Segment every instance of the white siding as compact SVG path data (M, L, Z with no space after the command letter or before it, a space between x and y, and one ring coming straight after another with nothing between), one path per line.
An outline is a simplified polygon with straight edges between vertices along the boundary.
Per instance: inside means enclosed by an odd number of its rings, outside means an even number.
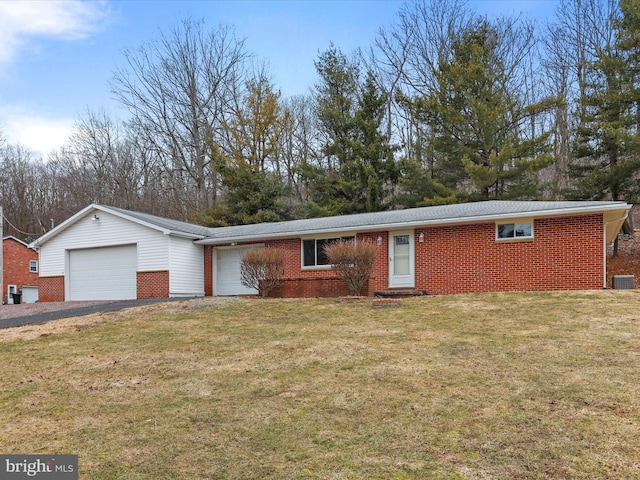
M170 296L204 296L204 246L194 244L192 240L176 237L170 237Z
M111 246L135 243L138 248L137 271L169 270L168 247L169 237L160 232L104 212L98 211L97 215L100 219L94 222L89 215L81 219L43 245L40 250L40 277L65 275L65 269L68 261L66 251L73 249Z

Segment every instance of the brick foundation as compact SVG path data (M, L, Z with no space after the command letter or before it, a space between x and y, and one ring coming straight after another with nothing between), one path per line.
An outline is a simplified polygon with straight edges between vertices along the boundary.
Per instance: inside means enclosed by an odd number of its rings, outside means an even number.
M58 276L54 277L39 277L39 302L61 302L65 301L64 288L64 276Z
M168 298L170 289L169 286L169 271L152 271L148 272L137 272L137 299L160 298Z
M286 279L284 282L269 293L269 297L284 298L301 298L324 297L334 297L351 295L345 282L335 277L321 277L319 278L302 278Z

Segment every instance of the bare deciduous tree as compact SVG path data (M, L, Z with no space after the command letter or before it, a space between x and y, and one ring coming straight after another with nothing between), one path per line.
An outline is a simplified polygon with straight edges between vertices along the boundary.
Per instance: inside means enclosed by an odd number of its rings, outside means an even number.
M241 260L241 283L248 288L252 288L258 291L260 296L265 297L277 286L281 283L284 275L284 267L286 256L285 251L275 248L266 247L262 249L252 249L245 253Z
M356 296L361 294L371 275L378 247L374 241L369 239L362 239L357 241L351 240L342 240L331 243L324 247L324 251L333 269L336 273L338 277L345 281L349 290L352 295Z
M184 194L180 201L184 217L212 206L219 188L215 164L219 149L225 138L224 121L232 110L233 102L244 84L245 64L249 57L242 40L238 40L230 27L223 26L211 31L205 30L204 21L186 20L171 32L160 34L159 40L149 42L137 50L124 52L126 66L116 71L112 83L112 91L119 100L132 113L132 121L140 131L146 133L146 141L153 145L164 162L164 167L170 174L169 178L175 191Z

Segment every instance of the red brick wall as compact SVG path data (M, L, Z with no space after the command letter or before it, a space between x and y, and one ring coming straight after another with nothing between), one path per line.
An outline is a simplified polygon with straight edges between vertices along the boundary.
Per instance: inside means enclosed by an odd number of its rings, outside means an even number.
M603 231L602 217L598 214L578 217L563 217L535 220L534 227L534 241L495 242L495 223L416 229L416 287L431 294L445 294L494 291L534 291L602 289L604 272ZM425 234L424 244L417 241L420 232Z
M7 285L16 285L18 290L24 286L38 286L38 273L30 273L29 268L30 259L38 261L38 253L27 247L16 239L11 238L7 238L2 241L4 269L3 270L3 276L2 301L7 302Z
M204 246L204 290L205 296L213 296L213 248L210 246Z
M536 291L602 289L604 270L603 222L601 214L584 216L562 217L534 220L534 240L496 242L495 237L495 223L418 228L414 231L415 259L415 289L433 294L447 294L494 291ZM345 285L330 269L301 269L301 238L267 241L264 246L284 248L287 252L284 281L270 296L279 297L315 297L349 295ZM388 289L388 231L360 233L357 237L381 241L367 293ZM205 285L207 285L207 275L212 276L211 255L212 247L205 248ZM424 233L424 242L419 242L420 233ZM212 288L205 293L212 295Z
M158 298L169 298L169 271L148 271L146 272L137 272L137 299Z
M64 276L58 276L54 277L39 277L39 302L60 302L65 301L64 290Z

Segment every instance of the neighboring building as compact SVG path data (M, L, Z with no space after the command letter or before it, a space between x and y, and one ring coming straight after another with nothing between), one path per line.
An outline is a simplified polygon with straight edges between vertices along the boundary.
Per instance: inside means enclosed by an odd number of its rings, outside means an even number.
M3 269L4 288L2 294L2 302L12 304L14 299L13 294L19 294L21 303L33 303L38 301L39 261L37 251L31 248L24 242L12 236L4 237L2 243L4 264Z
M483 202L219 228L208 228L111 207L90 205L33 243L40 253L40 301L120 299L187 296L255 294L240 283L240 258L248 248L280 247L288 252L284 282L271 295L286 297L334 296L347 294L346 288L326 263L322 253L323 244L338 238L372 238L380 247L368 292L404 289L439 294L496 291L537 291L599 289L606 288L606 245L613 241L632 206L622 202L547 202L489 201Z

